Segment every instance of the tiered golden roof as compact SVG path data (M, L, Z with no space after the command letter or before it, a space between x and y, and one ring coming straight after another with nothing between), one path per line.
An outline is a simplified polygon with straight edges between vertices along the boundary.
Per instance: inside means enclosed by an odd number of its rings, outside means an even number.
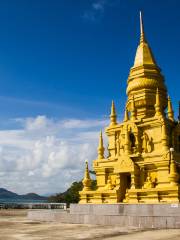
M154 110L153 112L155 101L156 89L158 88L160 92L162 99L162 106L164 110L167 105L167 92L163 76L160 69L157 64L153 55L151 49L148 44L145 37L143 22L141 12L140 14L140 41L136 53L134 64L130 71L127 83L128 83L127 90L128 99L127 104L128 110L131 111L130 103L132 100L132 95L134 95L135 103L137 110L137 117L140 118L146 117L150 117L154 115Z

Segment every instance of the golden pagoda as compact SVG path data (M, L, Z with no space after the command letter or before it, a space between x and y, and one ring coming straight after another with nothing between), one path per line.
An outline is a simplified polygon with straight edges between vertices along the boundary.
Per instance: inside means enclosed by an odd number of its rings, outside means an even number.
M173 203L180 202L180 185L179 180L180 174L178 168L180 161L180 122L175 121L170 97L167 96L167 90L161 70L158 66L155 60L145 37L142 17L140 12L140 41L136 53L134 64L130 71L127 83L127 99L124 120L120 123L117 122L116 112L114 102L112 104L110 118L110 123L105 132L108 138L108 157L104 158L104 149L102 132L100 135L97 159L93 161L93 167L96 174L97 184L97 190L92 190L90 186L91 182L87 162L85 176L83 183L84 187L80 194L80 204L91 203Z

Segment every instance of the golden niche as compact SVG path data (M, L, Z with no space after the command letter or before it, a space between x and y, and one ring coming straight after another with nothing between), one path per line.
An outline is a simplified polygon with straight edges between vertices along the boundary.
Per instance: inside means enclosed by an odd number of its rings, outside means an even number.
M122 202L127 203L171 203L179 202L180 198L180 186L179 181L180 173L178 169L178 164L180 164L180 123L174 119L174 114L170 98L167 94L167 89L163 77L145 37L142 18L140 12L140 41L136 53L134 64L130 71L127 83L127 99L124 118L123 122L118 124L114 102L112 104L110 118L110 123L105 131L108 138L108 157L104 158L104 149L102 131L100 134L97 159L93 161L93 167L96 173L97 185L96 191L91 189L91 181L88 168L88 162L86 165L85 176L83 182L84 187L80 194L80 204L91 203L118 203Z

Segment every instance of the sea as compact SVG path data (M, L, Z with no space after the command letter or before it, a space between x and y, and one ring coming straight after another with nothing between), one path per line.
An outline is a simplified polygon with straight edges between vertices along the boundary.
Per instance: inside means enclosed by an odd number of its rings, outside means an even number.
M41 200L27 199L17 199L13 198L15 199L11 198L0 198L0 204L4 203L8 204L9 203L16 203L20 204L27 203L25 204L32 203L45 203L48 201L46 200Z

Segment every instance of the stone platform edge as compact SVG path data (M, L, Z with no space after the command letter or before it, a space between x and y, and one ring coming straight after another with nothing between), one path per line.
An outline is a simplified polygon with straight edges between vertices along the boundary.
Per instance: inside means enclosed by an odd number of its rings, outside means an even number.
M157 216L179 216L180 218L180 204L129 204L125 204L119 203L121 204L71 204L70 207L70 213L73 214L80 214L101 215L109 215L128 216Z
M70 211L54 210L32 210L28 211L28 219L34 221L55 221L63 223L76 224L113 225L118 225L122 227L132 227L144 229L153 229L180 228L180 204L72 204L70 207Z

